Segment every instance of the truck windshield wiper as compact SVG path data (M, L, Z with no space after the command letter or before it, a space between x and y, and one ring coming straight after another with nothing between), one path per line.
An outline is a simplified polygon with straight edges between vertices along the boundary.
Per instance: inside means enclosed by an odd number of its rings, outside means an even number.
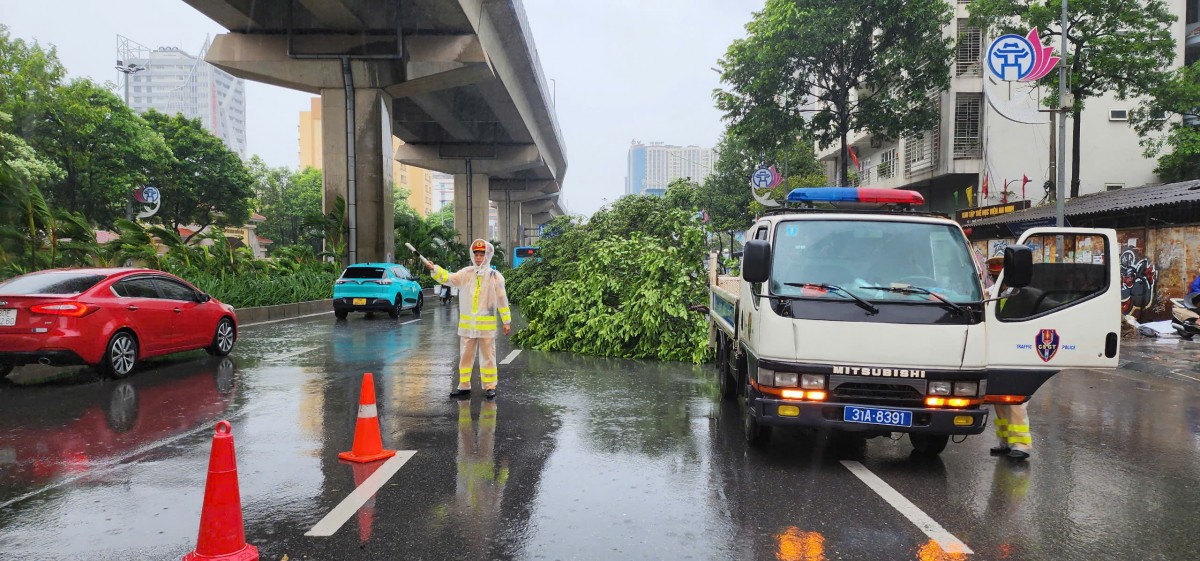
M876 314L880 311L876 306L845 289L836 285L824 283L783 283L787 286L802 288L819 288L828 291L836 291L854 300L857 305L872 314Z
M863 286L862 289L871 290L876 290L895 293L908 294L920 294L932 296L957 314L967 314L966 308L952 302L942 296L924 288L910 285L911 286L891 286L887 287L881 286Z

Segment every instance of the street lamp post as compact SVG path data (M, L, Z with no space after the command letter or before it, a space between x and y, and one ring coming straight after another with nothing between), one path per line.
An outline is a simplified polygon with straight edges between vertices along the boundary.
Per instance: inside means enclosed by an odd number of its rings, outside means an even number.
M121 60L117 60L115 65L116 70L124 74L124 100L128 108L130 105L129 93L130 93L129 85L131 75L135 74L138 72L146 70L146 66L141 66L135 63L131 63L127 65ZM127 220L133 221L132 193L126 193L127 205Z

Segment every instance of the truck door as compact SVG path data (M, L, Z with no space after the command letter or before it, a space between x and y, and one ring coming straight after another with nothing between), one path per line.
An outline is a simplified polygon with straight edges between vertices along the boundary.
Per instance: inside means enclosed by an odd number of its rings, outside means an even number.
M987 351L989 374L988 394L1018 393L1031 396L1032 391L1022 392L1010 384L1016 379L1027 378L1020 373L1033 374L1032 370L1043 375L1027 376L1043 380L1055 371L1067 368L1113 368L1117 366L1121 323L1120 290L1116 232L1110 229L1064 228L1033 228L1022 235L1018 243L1032 248L1033 267L1032 282L1008 298L988 303L986 307ZM996 286L1005 289L1003 272Z

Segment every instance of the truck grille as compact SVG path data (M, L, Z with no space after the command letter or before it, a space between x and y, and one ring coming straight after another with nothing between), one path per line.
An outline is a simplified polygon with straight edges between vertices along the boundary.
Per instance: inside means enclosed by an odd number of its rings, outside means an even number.
M870 383L860 382L847 382L836 386L832 392L834 400L844 402L866 404L908 406L919 406L923 404L924 395L911 385L903 384Z

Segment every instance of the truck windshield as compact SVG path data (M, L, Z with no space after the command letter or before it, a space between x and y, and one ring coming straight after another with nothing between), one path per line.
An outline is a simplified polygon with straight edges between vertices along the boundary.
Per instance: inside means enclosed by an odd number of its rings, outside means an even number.
M981 281L965 238L958 229L950 225L913 222L850 220L798 220L781 222L777 227L774 241L772 272L769 288L773 295L842 299L846 297L836 292L788 284L826 284L839 286L868 301L926 301L938 303L936 298L918 291L884 290L880 288L918 287L937 294L952 302L972 302L981 300Z

